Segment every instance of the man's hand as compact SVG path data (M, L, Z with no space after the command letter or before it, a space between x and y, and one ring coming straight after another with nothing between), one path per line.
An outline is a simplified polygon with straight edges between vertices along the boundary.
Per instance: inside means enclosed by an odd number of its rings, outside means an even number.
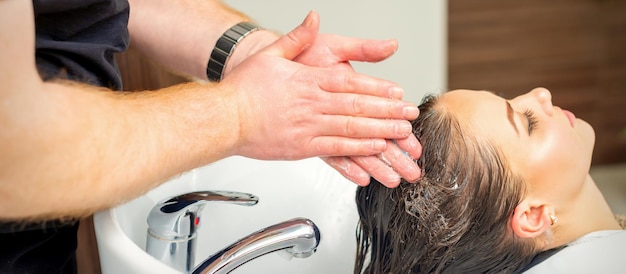
M412 134L405 138L396 140L395 144L389 141L385 151L377 156L340 156L323 158L327 163L338 171L345 177L361 186L369 184L371 176L388 187L396 187L400 182L401 177L411 182L418 179L421 173L419 168L413 160L419 158L421 154L421 146L413 134ZM378 62L390 57L397 49L398 45L396 40L369 40L331 35L320 34L311 45L293 60L309 66L334 68L341 70L354 71L349 61ZM399 87L393 90L388 96L394 99L402 99L403 93ZM408 155L403 154L404 150Z
M306 66L292 61L313 45L316 40L319 21L317 14L311 13L304 23L266 48L251 56L235 67L232 71L219 85L226 90L231 90L236 99L240 124L239 139L236 146L236 154L259 159L299 159L316 156L367 155L375 155L384 151L388 147L385 139L402 139L410 136L412 132L409 120L417 117L418 111L415 105L394 98L398 88L395 83L359 74L350 69L341 69L334 66L318 67Z
M367 186L370 182L370 176L374 178L384 185L391 188L399 186L401 178L405 178L408 182L414 182L420 177L421 173L414 160L420 157L421 153L421 146L413 134L405 139L396 139L395 142L388 140L386 150L378 155L370 156L352 156L326 157L322 159L342 174L346 178L361 186ZM404 148L410 148L406 150L414 153L404 154Z

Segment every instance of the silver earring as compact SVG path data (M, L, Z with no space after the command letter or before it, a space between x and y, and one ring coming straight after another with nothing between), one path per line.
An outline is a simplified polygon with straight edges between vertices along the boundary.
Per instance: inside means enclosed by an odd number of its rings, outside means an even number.
M558 218L554 215L549 215L549 217L551 220L551 225L555 225L558 221Z

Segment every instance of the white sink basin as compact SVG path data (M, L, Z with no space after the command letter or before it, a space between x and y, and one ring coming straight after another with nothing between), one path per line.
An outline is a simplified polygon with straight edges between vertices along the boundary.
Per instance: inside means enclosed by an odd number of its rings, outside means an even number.
M200 215L201 226L198 232L198 248L195 261L197 265L215 252L258 230L274 224L298 217L308 218L317 225L321 233L321 241L316 253L307 258L288 258L282 253L275 252L257 258L236 269L231 273L352 273L356 248L355 233L358 217L354 200L356 186L318 158L291 162L279 161L261 161L238 157L232 157L181 175L133 201L95 215L95 228L103 273L181 273L149 256L145 251L147 228L146 218L153 205L165 198L189 192L207 190L220 190L250 193L259 197L259 203L251 207L217 203L207 204Z

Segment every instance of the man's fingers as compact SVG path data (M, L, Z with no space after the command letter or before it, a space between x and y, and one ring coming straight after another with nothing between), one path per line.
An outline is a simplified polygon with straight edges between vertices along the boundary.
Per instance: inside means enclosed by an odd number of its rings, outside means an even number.
M413 159L408 155L393 142L388 140L386 150L378 156L402 177L408 181L413 182L417 180L421 175L421 171Z
M333 136L321 136L313 139L308 143L304 149L310 150L308 154L313 155L318 155L322 157L342 156L349 155L375 155L380 153L386 149L387 143L385 139L352 138Z
M338 156L336 157L326 157L322 158L325 162L339 172L343 176L349 180L360 186L367 186L370 182L370 175L357 164L348 157Z
M346 115L364 117L374 118L393 119L412 120L416 119L419 114L419 109L415 104L399 100L365 95L346 93L326 93L325 103L321 110L323 113L335 115Z
M313 43L317 35L319 28L319 16L315 11L311 11L307 16L301 25L298 26L287 34L281 37L271 45L264 50L266 53L282 57L287 59L292 60Z
M387 140L387 146L384 152L377 155L342 157L329 157L323 158L328 164L339 172L345 177L351 181L361 186L367 186L370 182L370 176L387 187L394 188L400 184L402 178L410 182L415 182L421 175L421 171L412 159L407 155L392 141Z
M391 188L397 187L401 181L400 175L377 156L354 156L350 157L328 157L322 158L324 161L336 170L343 176L349 180L360 186L367 186L370 182L370 178L372 177L385 186Z
M409 155L412 159L416 160L420 158L422 153L422 147L418 140L417 139L414 134L410 134L407 138L399 139L394 140L394 141L398 147L404 151L409 154Z
M391 188L395 188L400 184L401 180L401 176L395 171L382 159L377 156L355 156L350 158L359 165L363 169L379 182L387 187Z
M398 47L398 42L395 40L376 40L345 37L339 37L336 39L327 39L330 41L338 41L329 45L332 51L337 57L341 61L378 62L386 59L394 54Z
M398 119L394 120L390 119L381 119L336 115L321 115L314 122L319 125L316 129L315 135L320 136L332 136L354 138L369 138L392 139L402 139L412 134L412 127L409 121ZM353 154L345 154L348 155L355 155Z
M387 146L384 152L375 156L354 156L350 158L364 170L382 184L391 188L397 187L403 177L406 181L415 182L421 175L421 171L415 162L398 147L393 140L387 140Z
M400 99L404 96L404 90L399 86L393 82L372 77L357 73L350 70L343 70L339 72L337 70L329 69L324 69L318 78L318 86L324 91L338 93L348 93L374 96L387 98Z

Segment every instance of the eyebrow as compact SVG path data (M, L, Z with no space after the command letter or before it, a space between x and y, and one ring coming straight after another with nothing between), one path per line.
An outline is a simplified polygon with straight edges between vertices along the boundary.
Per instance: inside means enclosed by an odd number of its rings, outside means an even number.
M505 100L506 107L507 113L507 117L510 123L515 130L517 134L518 136L519 134L519 130L516 125L514 118L514 111L508 100ZM492 91L486 90L486 91L495 95L499 97L503 97L500 95L499 95Z
M507 101L505 101L507 110L507 117L510 123L515 130L518 135L519 135L519 131L514 120L514 112L509 102Z

